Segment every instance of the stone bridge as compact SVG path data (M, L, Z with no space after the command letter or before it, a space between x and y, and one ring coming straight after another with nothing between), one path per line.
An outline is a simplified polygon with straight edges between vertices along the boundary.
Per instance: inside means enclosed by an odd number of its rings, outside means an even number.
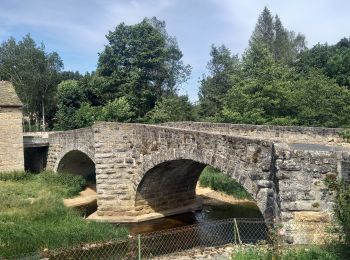
M332 210L334 194L325 184L326 178L349 178L349 145L343 142L339 135L341 129L265 126L222 124L184 122L155 125L132 124L97 122L92 127L69 131L50 133L47 167L56 171L68 171L79 174L87 175L96 172L98 210L89 218L98 220L116 222L135 222L190 211L201 207L200 202L196 200L195 189L200 173L206 165L211 165L237 181L249 192L256 202L266 221L280 220L285 223L306 218L317 221L329 221Z

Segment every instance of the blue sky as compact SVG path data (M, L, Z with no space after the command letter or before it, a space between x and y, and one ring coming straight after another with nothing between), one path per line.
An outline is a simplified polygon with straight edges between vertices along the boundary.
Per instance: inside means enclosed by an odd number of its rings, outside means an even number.
M350 1L342 0L295 0L291 1L273 0L176 0L61 0L57 1L41 0L0 0L0 42L12 36L19 39L29 32L37 42L44 42L48 51L57 51L63 60L66 70L77 70L82 73L95 70L98 56L106 43L105 35L118 24L123 21L128 24L134 24L146 17L156 16L160 19L166 21L168 33L177 38L180 47L184 54L183 61L193 67L191 78L181 89L181 93L189 94L191 101L197 100L198 80L206 71L206 65L208 61L211 43L218 45L225 44L234 53L242 54L247 46L249 38L259 15L263 8L267 6L273 14L277 13L286 27L291 30L305 34L309 47L319 42L336 43L339 39L350 36Z

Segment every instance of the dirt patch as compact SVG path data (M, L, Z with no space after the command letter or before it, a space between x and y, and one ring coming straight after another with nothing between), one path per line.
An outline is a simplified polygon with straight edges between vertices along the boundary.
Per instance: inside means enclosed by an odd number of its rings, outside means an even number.
M74 208L88 206L93 205L97 203L97 195L96 191L92 188L91 187L87 187L82 191L81 191L77 197L63 200L65 206Z

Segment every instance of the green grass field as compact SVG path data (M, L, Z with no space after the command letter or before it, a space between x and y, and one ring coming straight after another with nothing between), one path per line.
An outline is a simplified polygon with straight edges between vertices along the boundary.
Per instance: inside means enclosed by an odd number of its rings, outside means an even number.
M210 166L207 166L203 171L200 176L199 179L199 183L201 187L209 187L214 190L223 192L236 198L241 199L251 199L251 196L249 194L239 183L227 176L223 173Z
M78 244L113 239L118 239L127 235L127 230L123 228L118 228L109 224L91 222L84 220L76 210L66 208L63 204L63 199L77 194L84 185L84 181L81 177L64 174L59 175L49 172L45 172L35 175L20 173L0 173L0 258L15 255L25 254L48 248L49 249L70 246Z

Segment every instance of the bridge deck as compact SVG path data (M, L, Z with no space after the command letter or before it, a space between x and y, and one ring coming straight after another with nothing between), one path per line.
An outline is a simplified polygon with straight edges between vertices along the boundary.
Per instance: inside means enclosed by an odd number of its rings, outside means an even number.
M278 143L283 143L288 144L291 149L296 150L302 150L335 152L350 151L350 144L344 142L339 135L342 129L302 127L264 126L266 125L245 125L213 123L181 122L176 122L174 123L167 123L155 126L181 130L202 132L253 139L263 140ZM49 134L58 133L59 132L29 132L27 133L23 133L24 148L41 147L49 147ZM156 125L145 125L151 127Z

